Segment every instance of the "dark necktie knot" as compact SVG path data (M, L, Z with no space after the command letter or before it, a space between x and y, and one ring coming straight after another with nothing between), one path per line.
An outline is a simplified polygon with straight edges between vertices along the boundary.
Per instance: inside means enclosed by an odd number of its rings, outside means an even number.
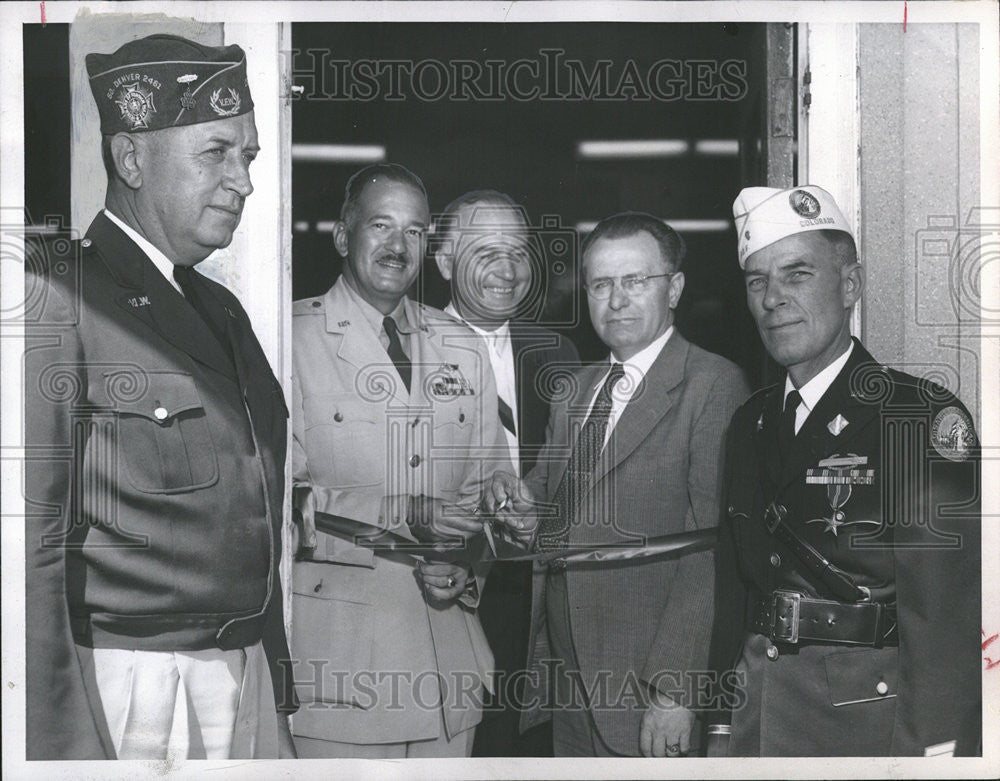
M624 366L620 363L614 363L606 379L601 392L603 396L610 400L612 397L613 390L618 382L625 374Z
M796 437L795 423L797 410L802 401L801 394L793 388L785 398L783 410L780 417L779 430L779 447L783 459L788 457L789 451L792 447Z
M785 398L784 409L785 414L793 414L801 403L802 399L800 393L793 388Z
M394 319L390 315L383 318L383 328L388 338L389 344L387 352L409 393L412 373L412 365L400 341L398 328Z

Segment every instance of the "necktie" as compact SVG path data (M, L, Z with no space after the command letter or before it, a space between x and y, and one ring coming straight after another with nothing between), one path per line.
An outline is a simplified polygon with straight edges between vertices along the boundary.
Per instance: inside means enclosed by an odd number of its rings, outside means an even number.
M505 359L500 347L500 339L498 331L487 334L486 338L497 387L499 416L503 426L516 440L518 432L512 405L512 401L515 397L513 387L510 382L511 378L508 373Z
M389 340L387 352L409 393L412 371L412 365L400 342L397 326L392 317L386 316L383 320L383 327Z
M514 420L513 413L508 403L502 397L498 397L498 409L501 422L505 429L510 432L513 436L517 437L516 425Z
M795 429L796 411L802 400L798 391L793 389L785 399L784 406L779 423L779 439L780 451L783 457L787 456L794 442L796 435Z
M599 392L588 417L581 429L572 449L566 470L556 492L554 500L557 508L557 515L543 517L539 530L537 545L540 550L551 550L567 548L570 525L576 516L590 479L604 445L604 439L612 406L612 392L615 385L624 375L624 369L621 363L615 363Z
M194 271L191 267L174 265L173 275L181 289L185 298L216 338L227 355L231 355L231 349L226 335L224 323L220 323L213 312L209 310L195 288L193 282Z

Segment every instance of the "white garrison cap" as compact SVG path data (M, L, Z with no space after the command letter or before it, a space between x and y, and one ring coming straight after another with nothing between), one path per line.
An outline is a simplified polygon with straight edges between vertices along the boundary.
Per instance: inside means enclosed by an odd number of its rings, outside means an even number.
M746 260L751 254L788 236L803 232L827 229L841 231L851 234L851 228L830 193L818 186L806 185L785 190L767 187L747 187L740 192L732 206L738 238L738 256L741 269L745 268Z

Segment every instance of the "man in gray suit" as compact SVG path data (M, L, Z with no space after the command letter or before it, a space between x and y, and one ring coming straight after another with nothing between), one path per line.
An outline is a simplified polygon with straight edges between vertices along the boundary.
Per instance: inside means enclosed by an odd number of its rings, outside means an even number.
M545 450L525 482L535 498L549 503L539 522L536 546L546 549L605 543L641 545L646 538L716 526L719 515L721 452L728 421L749 392L738 366L689 343L673 327L674 313L684 287L684 241L659 219L645 213L623 213L602 220L583 244L583 273L593 327L611 352L608 359L578 371L564 401L552 410ZM522 730L552 714L555 756L681 756L691 749L696 671L706 669L713 603L713 562L710 550L665 557L639 558L615 564L550 566L535 573L532 615L532 683L537 681L541 690L528 692Z

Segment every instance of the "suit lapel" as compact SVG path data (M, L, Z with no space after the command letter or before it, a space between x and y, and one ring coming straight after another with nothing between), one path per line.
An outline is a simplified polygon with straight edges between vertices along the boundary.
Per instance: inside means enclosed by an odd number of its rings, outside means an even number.
M514 366L516 404L520 419L517 421L519 434L524 430L527 410L534 409L537 403L537 398L532 380L536 373L536 350L527 349L531 346L526 336L514 323L510 323L510 336L512 357Z
M611 470L615 468L635 450L673 406L674 400L670 392L682 383L690 345L675 329L626 406L616 424L595 469L591 486L595 484Z
M772 486L778 486L782 480L782 459L779 446L778 436L783 398L783 381L767 393L758 422L754 440L759 464L763 467L769 482Z
M365 399L372 401L379 399L387 391L404 405L410 403L410 397L395 367L363 313L353 300L342 276L325 296L326 329L329 333L340 334L342 338L338 350L338 357L357 369L356 387ZM423 381L423 373L418 366L421 361L419 339L410 338L412 372L411 387L415 390L419 389Z
M87 235L98 247L100 256L115 279L126 290L115 298L118 306L157 332L168 341L205 366L234 378L231 361L188 302L164 277L140 248L102 213L94 220ZM198 283L209 301L218 301L208 294L207 286L199 277Z

